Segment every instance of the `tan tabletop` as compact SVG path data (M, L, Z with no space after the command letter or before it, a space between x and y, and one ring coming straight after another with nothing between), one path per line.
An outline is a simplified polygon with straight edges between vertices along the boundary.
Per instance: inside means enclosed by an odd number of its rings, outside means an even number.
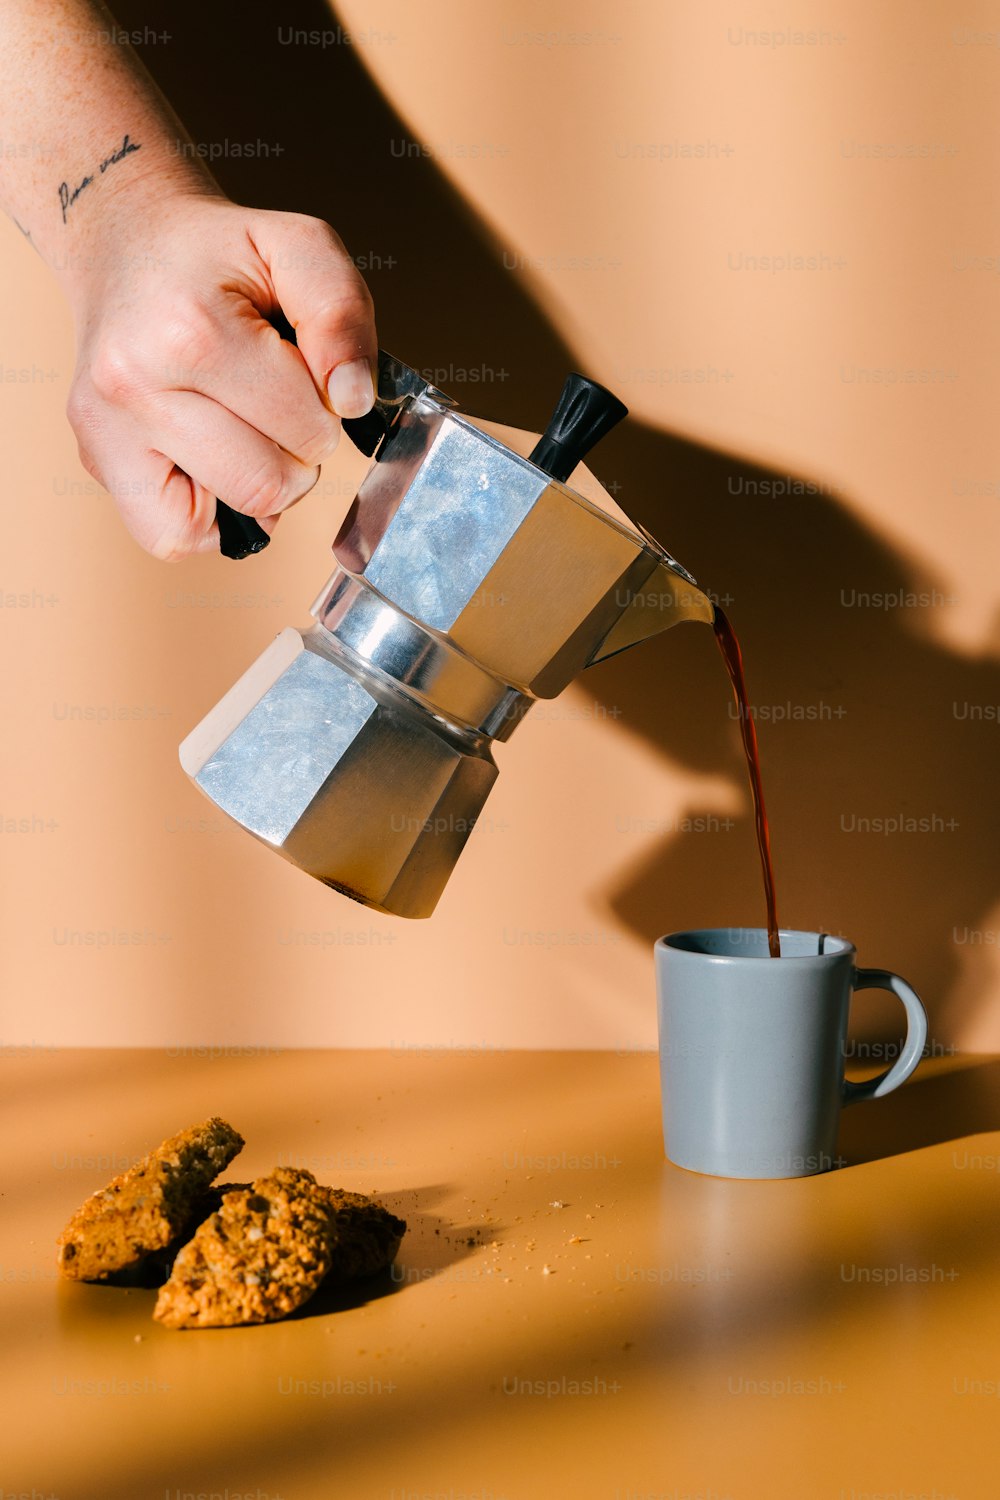
M0 1493L72 1500L317 1499L327 1496L393 1500L517 1500L577 1496L624 1500L992 1500L1000 1485L1000 1065L988 1057L930 1059L897 1096L848 1111L841 1134L845 1168L817 1178L769 1183L718 1180L678 1171L661 1157L656 1058L646 1053L277 1052L212 1058L155 1052L6 1049L0 1061L4 1205L0 1265L4 1344ZM83 1197L166 1135L217 1112L248 1138L228 1176L243 1179L279 1163L309 1166L321 1180L378 1193L410 1222L395 1271L349 1296L318 1298L288 1322L236 1330L172 1333L150 1321L154 1292L64 1283L54 1273L53 1239Z

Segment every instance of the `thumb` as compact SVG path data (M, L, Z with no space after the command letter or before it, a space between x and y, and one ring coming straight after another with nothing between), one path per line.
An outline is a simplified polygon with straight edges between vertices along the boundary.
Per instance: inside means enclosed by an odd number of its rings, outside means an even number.
M254 226L254 242L268 270L280 307L295 330L298 347L320 394L339 417L363 416L374 404L374 380L378 348L371 294L336 232L322 220L298 214L266 213Z

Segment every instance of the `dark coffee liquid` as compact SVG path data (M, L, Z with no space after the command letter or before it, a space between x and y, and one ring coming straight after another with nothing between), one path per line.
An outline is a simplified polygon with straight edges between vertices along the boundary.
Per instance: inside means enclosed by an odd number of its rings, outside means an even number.
M729 675L738 708L741 732L753 800L756 836L763 877L766 906L769 954L773 959L781 956L773 868L770 847L769 828L763 794L758 744L754 720L751 715L739 642L728 618L719 606L714 607L713 629Z

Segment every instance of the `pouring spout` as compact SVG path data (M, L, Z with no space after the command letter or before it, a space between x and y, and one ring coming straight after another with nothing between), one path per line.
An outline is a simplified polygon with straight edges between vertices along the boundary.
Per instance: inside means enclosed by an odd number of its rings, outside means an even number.
M610 627L593 648L582 666L594 665L687 619L711 625L714 619L714 603L692 575L654 537L617 502L585 464L580 463L571 476L573 491L606 517L619 534L629 536L635 549L631 566L620 577L611 599Z
M649 538L660 555L659 561L650 560L653 564L646 578L622 600L622 611L612 628L596 648L586 665L593 665L654 636L682 621L699 621L712 625L715 613L713 603L691 575Z

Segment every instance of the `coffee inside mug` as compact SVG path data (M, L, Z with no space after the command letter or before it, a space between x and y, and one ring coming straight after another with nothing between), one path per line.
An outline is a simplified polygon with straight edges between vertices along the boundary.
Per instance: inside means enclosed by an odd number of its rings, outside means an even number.
M664 945L675 950L716 957L770 959L767 930L754 928L727 928L698 930L673 934L660 940ZM852 951L853 945L845 939L829 934L781 929L781 958L771 962L783 962L788 959L803 958L840 954Z

